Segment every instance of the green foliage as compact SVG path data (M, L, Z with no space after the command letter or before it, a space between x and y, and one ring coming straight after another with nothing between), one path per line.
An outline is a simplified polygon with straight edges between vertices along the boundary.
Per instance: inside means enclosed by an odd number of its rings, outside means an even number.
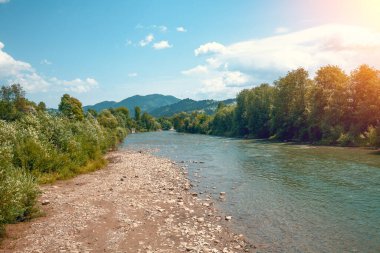
M83 111L81 102L77 99L67 94L64 94L61 99L61 101L58 108L61 113L65 116L71 119L79 120L83 120L84 118L84 113Z
M141 108L137 106L135 108L135 119L137 122L141 120Z
M210 126L211 116L209 116L203 113L199 113L195 112L191 113L192 114L182 112L184 113L177 114L173 116L171 120L172 120L174 128L178 131L181 132L197 133L204 134L208 134L210 131Z
M235 106L225 106L224 104L220 103L213 119L210 124L211 129L211 133L215 135L224 135L229 136L233 135L235 130L234 129L235 123L234 125L235 113Z
M162 130L168 130L172 129L173 125L170 119L165 117L162 117L157 120L157 121L160 125Z
M37 181L42 183L51 182L57 179L64 179L72 177L79 173L96 170L105 164L103 154L107 151L116 147L125 137L127 133L126 127L130 121L128 109L119 108L111 111L107 110L101 112L97 118L89 112L85 117L82 110L80 101L67 95L63 96L60 105L61 114L50 114L46 109L45 104L41 103L37 106L24 98L24 93L19 85L8 87L2 87L2 93L0 105L13 109L9 112L2 114L2 118L7 120L0 120L0 231L4 224L26 219L32 215L38 194Z
M200 133L219 135L277 139L281 140L304 141L315 143L348 146L368 145L374 147L380 147L380 71L365 65L360 66L348 76L337 66L328 65L319 69L316 73L314 80L309 79L308 72L301 68L289 72L284 76L275 81L274 85L264 84L254 88L242 90L236 97L236 106L226 106L220 103L213 117L208 117L203 114L178 113L171 119L176 130L181 132ZM199 121L201 117L206 117L206 121Z

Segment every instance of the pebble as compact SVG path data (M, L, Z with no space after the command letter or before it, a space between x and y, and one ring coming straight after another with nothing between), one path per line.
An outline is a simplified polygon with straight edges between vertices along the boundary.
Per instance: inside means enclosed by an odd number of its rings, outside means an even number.
M44 199L43 201L42 199L42 205L46 205L50 204L50 201L48 199Z

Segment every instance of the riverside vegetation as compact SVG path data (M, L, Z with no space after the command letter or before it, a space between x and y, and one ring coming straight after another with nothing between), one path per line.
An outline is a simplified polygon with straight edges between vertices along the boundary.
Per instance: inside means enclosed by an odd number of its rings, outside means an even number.
M201 112L175 114L171 119L175 129L180 132L196 133L229 136L237 136L253 138L266 138L284 141L296 141L327 145L360 146L380 147L380 71L365 65L360 66L348 75L340 67L328 65L320 68L316 73L314 79L310 79L308 72L301 68L291 71L285 76L278 79L273 85L263 84L257 87L241 91L237 96L237 105L227 106L220 104L215 114L211 116Z
M133 128L139 131L153 131L159 129L160 125L153 117L146 113L141 114L140 107L135 107L135 118L130 118L128 109L124 107L100 111L100 113L90 110L85 113L79 100L67 94L62 96L58 111L48 110L43 102L36 104L26 99L25 94L20 85L16 84L9 86L2 86L0 93L0 224L0 232L4 232L4 224L25 220L38 213L36 206L36 201L39 194L38 183L45 183L52 182L58 179L66 179L78 174L95 170L105 165L106 161L103 156L108 150L113 149L126 137L128 131Z

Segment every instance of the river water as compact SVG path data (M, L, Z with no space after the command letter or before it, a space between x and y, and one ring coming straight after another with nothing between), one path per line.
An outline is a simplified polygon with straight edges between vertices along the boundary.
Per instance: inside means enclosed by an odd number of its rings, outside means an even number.
M223 213L234 216L232 224L238 232L244 233L252 243L260 246L260 252L380 252L380 154L369 150L350 148L328 147L318 147L269 142L177 133L165 131L129 135L122 146L133 149L153 149L154 154L169 158L188 168L189 176L195 186L194 191L202 192L202 196L211 195ZM226 192L226 201L218 201L220 191Z

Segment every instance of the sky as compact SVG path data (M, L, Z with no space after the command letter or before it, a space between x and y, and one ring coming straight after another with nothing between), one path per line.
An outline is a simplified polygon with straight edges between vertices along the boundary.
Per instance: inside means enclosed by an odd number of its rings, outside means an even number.
M57 108L62 94L67 93L81 100L84 105L94 104L103 101L119 101L129 96L158 93L182 98L203 99L220 99L233 98L240 90L253 87L265 82L271 83L293 69L303 67L309 71L311 78L319 67L331 64L340 66L348 73L363 63L380 69L380 0L268 0L264 1L246 0L112 0L0 0L0 86L19 82L27 93L27 97L35 102L44 101L49 107Z

